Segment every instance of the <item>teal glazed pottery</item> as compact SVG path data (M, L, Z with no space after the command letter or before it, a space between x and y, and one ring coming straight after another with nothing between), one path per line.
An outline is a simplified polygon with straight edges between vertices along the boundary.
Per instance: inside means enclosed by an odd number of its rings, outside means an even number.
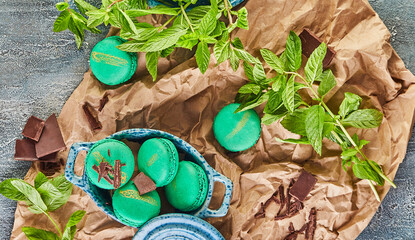
M179 163L179 159L177 150L173 143L170 140L162 138L153 138L144 142L141 146L138 153L137 159L138 167L139 171L145 174L154 181L157 187L162 187L170 183L174 178L177 172Z
M160 213L160 198L157 191L152 191L142 195L140 195L136 187L132 181L129 181L126 185L116 190L112 198L112 203L115 215L123 222L129 223L130 226L140 227L142 225L147 221L152 218L156 216Z
M208 184L206 175L203 170L200 166L192 162L188 161L180 161L179 168L177 174L172 182L165 187L165 191L167 199L172 206L181 211L186 212L193 211L200 207L205 200L207 192Z
M208 182L208 186L206 198L202 205L197 209L187 213L193 216L200 218L221 217L226 215L228 211L232 195L233 184L231 180L217 172L210 166L199 152L188 143L181 139L171 134L162 131L150 129L130 129L121 131L107 137L106 139L125 140L142 143L147 140L153 138L162 138L170 140L175 146L178 152L185 154L185 159L193 162L199 165L203 170L206 175ZM109 216L119 222L129 226L135 227L135 226L118 218L115 214L112 206L106 203L111 202L111 196L108 190L101 189L92 184L88 177L88 172L84 170L83 175L79 176L74 173L75 160L80 151L89 151L95 142L79 142L72 145L69 151L65 169L65 175L66 179L86 192L101 210ZM219 182L225 185L225 192L222 204L219 208L214 210L209 208L210 200L211 202L215 182Z
M95 77L100 81L105 84L110 85L117 85L125 82L129 80L135 72L137 67L137 54L123 51L122 51L115 47L127 41L117 36L112 36L107 38L106 38L95 45L95 46L92 50L90 57L90 64L91 70Z
M173 213L171 214L166 214L156 217L149 221L138 230L133 239L134 240L156 240L175 239L198 240L224 240L224 238L217 229L205 221L199 218L186 214Z
M85 159L85 166L89 180L93 184L99 187L105 189L114 189L114 186L104 179L105 178L98 179L98 172L94 170L94 166L98 167L101 162L107 162L110 166L114 167L115 163L115 160L120 160L122 165L121 166L121 183L120 187L127 183L133 174L135 166L135 160L132 152L128 146L122 142L117 140L111 139L104 139L94 144L89 151ZM113 175L109 174L110 179L113 179Z
M213 129L215 137L220 144L222 146L229 151L236 152L245 150L253 146L258 140L260 136L261 130L261 122L259 117L257 113L252 109L236 113L233 112L241 105L236 103L232 103L224 107L217 115L214 120L213 125Z

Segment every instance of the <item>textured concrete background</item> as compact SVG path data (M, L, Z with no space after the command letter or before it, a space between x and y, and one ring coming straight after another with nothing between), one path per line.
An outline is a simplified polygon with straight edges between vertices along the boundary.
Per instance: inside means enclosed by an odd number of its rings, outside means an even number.
M73 37L69 32L57 33L52 32L53 23L58 13L55 7L56 0L0 0L0 177L0 181L12 177L23 178L31 164L13 160L15 139L21 138L21 132L27 118L32 115L45 119L52 113L59 113L66 100L81 81L84 73L88 68L88 60L91 49L106 34L96 35L86 34L86 42L79 52L76 48ZM415 161L415 140L413 136L409 143L406 158L400 166L395 181L399 188L391 190L371 222L358 239L415 239L415 173L414 169ZM369 0L392 33L391 41L393 46L411 71L415 73L415 4L415 0ZM16 202L0 196L0 208L2 212L0 219L0 239L9 239L13 223Z

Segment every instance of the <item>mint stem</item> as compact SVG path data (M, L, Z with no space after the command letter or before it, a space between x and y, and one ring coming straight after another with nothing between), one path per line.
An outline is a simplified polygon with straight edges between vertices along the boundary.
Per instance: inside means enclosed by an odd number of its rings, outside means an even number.
M194 33L195 32L192 26L192 24L189 19L185 11L185 7L184 9L182 3L180 0L179 4L182 12L184 16L190 27L192 32ZM187 9L187 6L190 4L187 4L186 7Z
M230 25L234 24L233 23L232 17L229 6L227 5L231 3L228 2L228 0L224 0L225 7L227 11L228 16Z
M61 239L62 237L63 236L61 231L57 224L56 223L47 212L44 212L44 213L49 219L53 224L58 231L60 236Z

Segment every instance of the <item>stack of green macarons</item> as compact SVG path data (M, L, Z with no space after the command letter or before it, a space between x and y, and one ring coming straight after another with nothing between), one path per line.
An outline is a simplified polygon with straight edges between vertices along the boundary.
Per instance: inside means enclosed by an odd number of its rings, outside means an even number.
M139 227L147 221L160 213L161 203L158 192L154 189L164 187L165 194L169 203L179 211L186 212L197 210L205 201L208 189L208 182L207 177L203 169L198 165L190 161L179 161L179 155L177 149L170 140L162 138L151 138L143 142L138 152L137 159L137 163L140 174L145 174L156 186L150 191L140 193L140 182L135 181L133 174L135 166L135 160L131 149L124 143L120 141L112 139L104 139L94 144L88 152L85 162L86 166L86 173L90 182L100 188L110 190L114 189L112 197L112 204L115 214L119 220L131 226ZM116 176L115 169L116 164L118 164L121 178L120 184L116 185L115 180ZM105 170L105 175L101 172Z

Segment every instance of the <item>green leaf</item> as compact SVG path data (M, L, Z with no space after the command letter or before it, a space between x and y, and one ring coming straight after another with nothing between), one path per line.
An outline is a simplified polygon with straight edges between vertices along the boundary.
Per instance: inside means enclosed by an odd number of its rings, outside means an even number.
M306 78L309 83L313 83L315 80L319 78L323 71L323 61L325 57L327 49L327 47L325 43L321 43L320 46L315 49L310 56L306 64L305 68L305 72Z
M58 2L60 3L56 3L56 7L58 11L64 11L69 8L69 4L66 2Z
M273 91L278 92L282 87L285 88L286 80L286 76L284 75L280 75L276 77L275 80L272 85L272 89Z
M154 26L148 27L143 23L137 23L139 24L135 24L137 29L138 34L134 34L125 30L126 29L121 29L120 35L122 38L127 39L132 38L132 39L144 42L151 38L152 37L158 32L157 28L152 27Z
M74 0L75 3L78 9L82 14L86 14L87 11L92 11L97 10L99 9L94 6L90 4L83 0Z
M153 78L153 80L154 82L157 78L157 67L158 61L160 54L160 52L147 52L145 56L146 60L146 65L147 69Z
M280 139L276 137L275 138L277 142L285 143L300 144L307 144L307 145L311 144L309 140L305 137L303 137L299 139Z
M119 49L123 51L130 52L136 52L140 51L142 47L145 43L143 41L137 40L132 40L127 42L126 42L120 45L116 46Z
M236 72L239 67L239 64L240 60L237 56L235 52L236 51L231 50L230 55L230 64L233 70L234 71Z
M243 66L245 74L249 80L254 81L253 70L252 64L251 66L248 62L244 61L243 62Z
M324 71L320 77L321 81L318 90L318 94L322 97L323 97L337 84L334 76L331 70L329 68L328 70Z
M195 56L196 56L196 61L199 68L202 73L205 73L208 67L210 59L210 52L207 43L203 42L200 42L198 45Z
M76 226L71 226L73 227L67 228L65 229L63 233L62 239L60 240L73 240L75 236L76 232Z
M319 105L315 105L310 107L307 111L307 115L305 121L305 128L307 135L306 135L310 141L312 146L319 155L321 155L322 142L323 136L323 130L324 124L325 112L323 107Z
M211 9L201 20L199 25L198 32L202 35L209 35L213 32L216 27L217 21L216 17L217 13L217 10L213 9Z
M223 41L221 40L217 42L214 47L214 55L216 59L218 64L222 63L230 57L231 48L230 47L230 42L228 41Z
M244 48L242 43L239 37L235 37L231 42L233 47L235 47L235 48L243 50Z
M149 9L140 9L126 10L126 13L130 18L139 17L151 14L155 14L172 15L170 16L178 15L178 12L179 8L173 8L165 6L161 4Z
M10 183L14 180L20 180L16 178L9 178L11 179L7 179L0 183L0 194L12 200L21 201L26 201L27 199L24 194L20 192L17 188L16 188Z
M384 184L384 179L371 167L367 161L361 161L363 162L355 163L353 164L352 169L354 174L357 178L364 179L372 180L376 182L377 184L382 185Z
M83 28L78 24L80 24L78 20L74 20L77 18L72 17L69 19L68 28L73 34L74 32L75 40L75 41L79 50L80 46L81 47L84 40L84 32ZM78 21L78 23L76 22L77 21Z
M294 93L295 93L294 89L294 85L295 75L291 75L287 83L283 93L283 102L286 108L291 112L295 111L294 110Z
M281 120L281 125L290 132L304 136L307 136L306 127L306 122L308 111L307 113L308 109L306 108L298 108L300 109L296 109L293 113L286 115L282 121Z
M138 32L136 27L134 23L130 17L122 10L117 9L119 10L115 12L119 13L117 14L118 20L120 23L123 29L125 29L130 32L136 35L138 35Z
M198 34L194 33L188 33L190 34L186 34L180 37L176 44L177 47L180 47L185 48L191 50L192 50L194 46L198 44L199 40L199 38Z
M53 27L53 31L56 32L60 32L65 30L68 29L68 25L70 20L70 15L69 11L62 11L58 17L55 21Z
M371 142L364 139L361 140L360 141L358 146L360 150L361 149L364 148L362 147L369 143Z
M333 131L335 127L334 123L328 122L324 122L323 129L323 138L327 136Z
M253 70L253 79L258 83L259 83L263 82L266 78L265 71L262 65L263 64L255 64Z
M29 210L30 210L35 213L43 213L47 211L47 207L43 201L38 191L32 186L20 179L16 179L11 181L11 184L26 197L26 203L30 206Z
M85 14L89 17L87 21L87 26L90 27L95 27L103 23L105 19L105 16L107 16L107 12L104 10L91 10L93 11L89 11Z
M256 107L267 101L269 97L270 93L268 92L264 93L266 94L261 94L259 95L253 100L246 102L242 103L235 112L245 111Z
M52 232L44 230L31 227L22 227L22 231L29 240L60 240L59 236L56 234Z
M381 123L383 118L383 114L377 110L373 109L361 109L353 112L348 115L345 119L341 121L344 126L351 126L357 128L363 128L365 129L370 128L374 128L379 127Z
M37 190L41 185L49 180L42 172L39 172L36 177L34 181L34 185Z
M353 148L348 148L350 149L347 149L341 153L342 160L343 159L350 159L350 157L355 156L358 152L357 150Z
M247 15L248 17L248 13L246 8L244 7L240 9L239 9L237 13L238 15L237 23L237 27L248 30L249 29Z
M233 49L235 53L238 58L253 64L261 64L261 62L256 58L255 58L250 54L244 50L236 49L237 48Z
M284 72L284 67L283 63L274 53L267 49L261 49L260 52L263 58L268 65L278 73L281 74L285 73Z
M285 51L287 59L288 67L290 71L297 71L301 66L302 54L301 39L297 36L295 32L291 31L290 31L286 44L286 49Z
M228 39L229 38L229 34L224 31L225 29L226 31L226 27L224 22L217 20L216 26L212 33L210 35L211 37L215 37L215 38L220 36L224 33L228 35Z
M38 187L37 190L40 194L43 201L46 205L49 211L53 211L59 208L65 204L68 200L72 192L72 188L73 186L70 182L65 179L64 175L59 175L61 176L56 177L45 182Z
M175 49L175 47L173 46L170 47L161 51L160 56L160 57L165 58L171 54Z
M355 94L349 92L345 92L345 97L341 104L339 108L339 115L343 118L347 116L350 113L358 109L362 100L363 99L359 96Z
M262 123L266 125L269 125L280 119L285 115L282 114L278 115L270 114L266 113L266 115L265 113L261 120L261 124Z
M247 85L243 85L238 91L240 93L244 94L248 94L252 93L256 95L260 93L261 89L260 86L259 86L255 84L245 84Z
M65 228L63 235L62 240L71 240L73 239L76 232L76 224L77 224L81 221L84 216L86 212L82 210L78 210L72 214Z
M277 91L269 90L270 95L268 100L266 104L264 109L264 113L275 115L277 110L282 106L283 106L282 97L282 89L281 91Z
M343 147L348 148L346 147L351 147L352 145L347 137L342 131L339 127L336 126L330 133L324 136L325 137L326 137L332 141ZM333 133L334 131L341 140L342 140L341 142L337 140L337 139ZM343 146L342 144L343 141Z

